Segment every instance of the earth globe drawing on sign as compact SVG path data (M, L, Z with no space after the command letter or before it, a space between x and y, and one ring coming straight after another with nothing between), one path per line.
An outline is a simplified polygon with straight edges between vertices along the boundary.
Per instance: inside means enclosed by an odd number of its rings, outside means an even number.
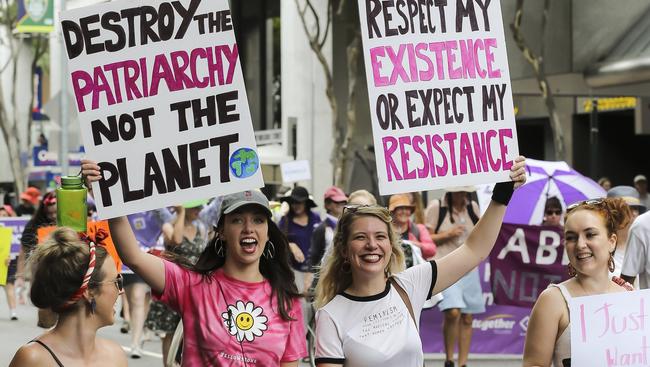
M240 148L233 153L230 158L229 163L230 169L233 175L239 178L246 178L251 176L256 173L259 168L259 161L258 157L256 153L253 149L247 148Z

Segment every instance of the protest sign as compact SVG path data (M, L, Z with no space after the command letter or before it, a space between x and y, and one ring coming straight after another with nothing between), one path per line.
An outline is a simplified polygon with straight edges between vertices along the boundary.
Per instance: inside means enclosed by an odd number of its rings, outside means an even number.
M490 256L491 273L490 277L495 303L500 304L524 307L532 307L540 294L550 283L557 283L568 279L567 267L568 261L563 243L563 233L561 227L549 226L518 225L503 223L499 235Z
M609 367L614 366L648 366L650 361L648 340L650 324L647 319L650 302L650 290L640 290L642 291L612 293L590 296L572 298L570 302L571 364L577 366Z
M8 269L8 264L7 260L9 259L12 236L12 229L5 227L0 227L0 285L4 285L6 284Z
M307 180L311 180L311 171L308 160L300 160L298 161L285 162L281 164L282 180L284 184Z
M472 0L421 2L367 0L358 2L373 133L380 191L382 195L509 180L508 172L518 154L517 137L502 19L499 1Z
M136 2L123 0L61 12L61 24L68 63L68 79L78 112L85 149L89 157L98 162L102 170L102 179L93 185L99 218L108 218L158 208L163 205L173 205L195 199L202 199L263 186L254 136L231 14L226 0L195 0L173 1L146 0Z
M5 217L0 219L0 225L12 229L12 236L10 254L12 258L16 258L20 250L21 242L20 242L25 225L29 222L30 218L26 217Z

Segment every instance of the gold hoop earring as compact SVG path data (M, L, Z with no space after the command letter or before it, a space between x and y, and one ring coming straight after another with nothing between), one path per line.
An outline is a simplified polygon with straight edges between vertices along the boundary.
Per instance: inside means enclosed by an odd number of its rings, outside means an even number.
M218 238L215 240L214 249L217 256L222 258L225 257L224 243L223 242L220 238Z

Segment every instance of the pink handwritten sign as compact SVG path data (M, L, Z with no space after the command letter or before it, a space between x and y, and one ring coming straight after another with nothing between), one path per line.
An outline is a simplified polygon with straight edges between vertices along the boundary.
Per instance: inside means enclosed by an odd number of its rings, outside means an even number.
M422 2L365 0L358 1L360 14L365 64L380 192L384 195L402 192L428 190L454 186L488 183L507 180L512 161L518 155L517 136L500 4L499 0L433 1Z
M571 347L571 364L577 366L602 366L606 367L621 366L650 366L650 357L648 352L650 335L650 320L648 320L650 301L650 290L634 291L573 298L570 307Z

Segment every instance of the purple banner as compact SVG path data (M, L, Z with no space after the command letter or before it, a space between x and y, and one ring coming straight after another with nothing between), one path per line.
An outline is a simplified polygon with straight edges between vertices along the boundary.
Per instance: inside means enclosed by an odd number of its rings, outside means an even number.
M490 265L486 260L479 267L484 300L486 305L486 312L474 315L472 340L470 348L470 353L493 354L508 354L521 355L523 351L526 330L531 309L526 307L507 306L494 304L490 286ZM444 344L442 334L442 322L445 315L436 307L423 311L421 318L420 331L424 353L444 353Z
M550 281L559 282L567 278L565 263L562 230L556 227L503 224L497 241L488 261L483 262L479 267L481 282L486 308L486 313L474 315L472 340L470 348L470 353L522 355L528 323L531 309L540 292L545 289ZM420 331L424 353L444 353L444 344L442 336L442 325L444 314L435 307L428 310L424 310L421 317ZM492 285L496 280L495 293L492 293Z
M532 308L540 293L551 283L558 283L569 278L565 267L568 262L564 249L562 228L553 226L539 226L503 224L494 248L489 257L492 273L490 279L494 296L495 303Z
M12 228L13 232L10 253L12 258L15 258L18 254L20 250L20 240L25 226L31 218L28 217L4 217L0 219L0 226L8 227Z

